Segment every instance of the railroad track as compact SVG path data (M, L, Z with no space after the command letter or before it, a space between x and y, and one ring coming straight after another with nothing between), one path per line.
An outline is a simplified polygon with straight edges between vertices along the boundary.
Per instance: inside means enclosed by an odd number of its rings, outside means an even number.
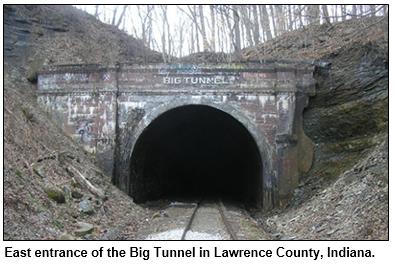
M216 208L220 215L222 224L223 224L227 234L228 234L231 240L237 240L237 237L235 232L234 231L228 218L228 215L225 207L221 198L218 198L215 203ZM181 240L185 240L185 238L187 234L191 229L192 225L196 218L196 213L197 213L199 209L206 208L202 205L208 204L206 202L205 204L203 199L200 199L195 205L192 213L183 231L183 233L181 237Z

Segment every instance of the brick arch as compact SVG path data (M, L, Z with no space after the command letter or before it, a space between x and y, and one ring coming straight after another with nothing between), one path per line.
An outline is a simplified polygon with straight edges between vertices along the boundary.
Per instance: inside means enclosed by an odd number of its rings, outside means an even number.
M302 117L303 110L309 97L315 95L314 67L304 67L300 65L274 64L266 63L251 63L195 65L173 64L153 64L143 65L131 63L119 64L99 64L47 66L37 71L38 102L57 122L64 131L76 140L83 140L82 146L95 154L96 160L104 172L112 177L112 181L118 188L127 193L130 188L128 181L130 159L134 146L145 129L160 116L180 106L189 105L209 106L230 115L222 117L232 125L232 130L240 130L234 122L240 123L244 131L243 135L249 138L247 145L258 146L262 160L262 193L266 211L277 206L281 206L294 195L294 190L298 187L299 172L305 172L310 168L313 158L313 149L308 138L303 132ZM92 121L92 126L89 130L91 137L81 139L80 121ZM222 133L230 137L225 124L220 121L221 114L207 112L214 115L214 121L221 123L221 128L212 134ZM201 119L200 125L204 128L202 113L196 113ZM182 113L172 113L179 117Z
M153 121L166 112L179 107L194 105L208 106L221 111L230 116L240 123L248 131L255 143L260 154L262 171L261 172L262 195L259 205L272 206L272 198L274 182L272 172L272 163L271 153L272 155L271 147L268 143L266 138L262 131L242 113L242 111L237 109L227 102L216 101L203 97L187 97L185 98L177 99L177 101L172 101L164 103L154 108L144 115L130 136L130 139L127 141L129 144L126 161L131 162L133 152L137 142L144 131ZM131 188L128 188L129 195ZM128 177L132 174L128 173Z

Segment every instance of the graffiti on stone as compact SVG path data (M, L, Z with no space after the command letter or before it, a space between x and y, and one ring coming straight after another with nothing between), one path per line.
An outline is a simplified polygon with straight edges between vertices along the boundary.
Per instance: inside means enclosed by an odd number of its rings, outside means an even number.
M79 140L77 140L81 143L88 143L91 138L92 128L92 122L86 122L88 123L83 123L78 127L77 131L80 136Z
M163 84L176 84L174 85L181 84L203 85L227 85L232 84L236 81L234 76L213 76L205 77L203 76L199 77L195 77L191 76L193 77L164 77L163 80Z
M114 136L109 133L103 132L102 132L98 134L97 143L98 148L101 147L101 151L104 147L113 147L115 143L114 140Z

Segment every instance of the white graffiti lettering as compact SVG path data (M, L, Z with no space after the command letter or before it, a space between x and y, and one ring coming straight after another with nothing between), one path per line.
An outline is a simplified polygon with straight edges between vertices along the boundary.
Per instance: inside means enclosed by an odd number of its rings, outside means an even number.
M230 80L234 80L234 78L227 78L224 76L217 76L215 77L182 77L184 78L178 77L164 77L163 80L163 84L190 84L194 85L198 84L215 85L228 85Z

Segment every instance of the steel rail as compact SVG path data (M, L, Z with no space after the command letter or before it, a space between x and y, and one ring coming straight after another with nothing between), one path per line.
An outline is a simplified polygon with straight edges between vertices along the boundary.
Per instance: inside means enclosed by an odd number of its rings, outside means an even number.
M229 222L229 221L226 216L227 210L226 212L226 208L221 198L218 198L217 202L217 206L220 212L222 219L223 222L226 228L226 229L233 240L237 240L237 237L232 227Z
M221 198L218 198L216 202L216 206L220 214L222 221L225 226L227 232L230 236L232 240L237 240L237 237L227 217L226 216L227 213L226 208ZM198 208L200 207L202 200L202 198L195 206L186 226L185 227L182 234L181 239L181 240L185 240L185 238L187 233L190 229L196 213Z
M197 210L200 204L201 200L200 200L196 205L191 216L190 217L188 222L185 228L184 229L183 233L181 237L181 240L185 240L185 238L187 231L189 231L190 228L193 220L195 216Z

